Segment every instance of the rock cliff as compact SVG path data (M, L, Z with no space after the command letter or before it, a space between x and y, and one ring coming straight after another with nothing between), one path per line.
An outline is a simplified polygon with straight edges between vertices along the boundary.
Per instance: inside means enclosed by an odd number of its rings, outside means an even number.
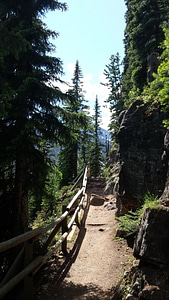
M128 283L130 280L130 289L128 294L125 299L128 300L169 300L169 289L168 285L169 279L169 189L168 158L169 160L169 133L163 126L162 121L164 117L158 108L152 110L140 100L136 100L120 117L120 128L116 138L119 145L118 157L119 159L119 179L116 197L117 199L117 215L123 214L138 207L143 203L144 195L149 192L158 198L159 205L155 208L147 208L144 213L134 244L133 253L137 260L139 261L138 266L132 268L128 275Z
M169 300L169 288L168 284L169 278L169 216L169 210L163 206L159 204L156 208L147 208L144 213L137 236L135 240L134 247L134 255L139 262L138 266L131 269L129 273L130 281L130 291L124 300Z
M169 211L162 206L157 208L147 208L144 213L140 226L140 228L135 241L134 248L134 256L139 259L144 263L151 264L156 266L163 267L169 266Z
M167 130L162 125L163 115L158 108L152 110L145 104L141 100L137 100L132 104L128 110L124 112L121 118L120 128L116 138L119 145L119 161L120 163L119 180L117 192L117 198L120 209L120 213L124 213L131 209L138 207L142 201L145 194L148 192L158 197L161 196L165 187L166 179L167 175L168 161L164 145L164 138Z

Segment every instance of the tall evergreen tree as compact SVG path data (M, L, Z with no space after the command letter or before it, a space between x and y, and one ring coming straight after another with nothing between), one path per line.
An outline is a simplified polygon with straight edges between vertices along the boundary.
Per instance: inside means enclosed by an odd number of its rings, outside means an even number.
M101 131L101 126L100 128L101 122L101 113L100 106L98 101L98 97L96 96L95 102L94 113L93 120L94 118L94 131L93 140L91 145L90 164L90 170L91 176L97 177L101 175L102 167L103 163L102 146L100 141Z
M104 74L106 78L107 82L102 84L108 87L109 91L109 95L107 100L105 102L109 103L110 113L111 111L111 117L109 127L113 137L116 132L117 132L118 128L118 118L120 113L123 109L122 88L122 81L121 83L122 78L121 69L120 70L121 65L119 53L115 54L117 55L111 55L109 64L107 64L104 70Z
M83 128L81 132L80 139L79 153L78 158L78 166L79 170L83 170L81 169L89 162L90 158L90 147L92 146L92 142L94 131L94 127L92 121L92 117L90 116L88 116L88 121L87 126L83 126Z
M2 142L0 148L1 185L0 192L0 204L3 210L3 214L6 219L10 216L11 224L9 224L8 233L12 228L12 234L15 235L27 230L28 222L28 195L30 190L34 190L38 188L43 188L47 172L47 154L42 145L44 140L49 142L56 141L59 135L67 132L62 124L62 115L63 109L60 108L59 104L64 98L62 93L52 85L53 80L57 81L62 73L62 65L60 59L50 56L54 48L50 41L51 37L57 37L56 33L48 29L41 19L47 11L59 9L66 10L66 4L53 0L30 0L26 2L22 0L13 1L7 0L0 1L0 32L1 36L0 55L0 64L2 67L0 73L0 78L2 78L0 94L0 105L3 109L0 118L0 138ZM5 218L1 218L1 222L5 222Z
M80 66L78 61L76 61L75 68L72 80L72 85L68 92L68 103L66 106L66 110L72 114L73 114L73 118L67 119L67 124L71 130L72 138L64 144L60 152L60 169L63 175L62 184L66 185L70 182L77 176L78 164L78 155L80 147L84 147L84 132L86 132L86 128L88 128L89 120L87 113L88 106L85 103L82 78L83 78L82 70ZM82 144L83 141L83 146Z
M147 0L143 1L131 0L125 0L126 5L127 9L126 14L126 24L124 42L125 47L124 68L123 78L122 82L123 90L123 96L126 101L131 101L132 95L138 95L142 91L144 87L147 83L147 57L153 53L161 53L159 46L164 38L162 27L163 22L168 21L169 16L168 7L169 1L163 0L162 1L156 0Z

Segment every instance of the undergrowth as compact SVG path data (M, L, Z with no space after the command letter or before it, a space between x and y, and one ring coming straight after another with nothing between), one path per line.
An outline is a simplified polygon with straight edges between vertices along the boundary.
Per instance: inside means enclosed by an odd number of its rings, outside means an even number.
M32 223L31 225L32 229L35 229L40 227L44 227L48 225L62 215L62 209L63 205L66 206L67 206L72 199L75 194L76 194L78 190L77 188L72 191L71 192L70 186L63 187L56 202L56 204L53 208L52 212L47 208L43 206L41 210L42 211L38 211L36 217Z
M135 211L129 211L128 214L126 214L122 216L116 218L119 222L118 226L117 227L117 232L116 236L126 238L131 235L136 233L138 230L140 223L141 220L144 213L145 209L150 208L154 208L159 209L160 207L157 200L159 200L155 196L149 193L147 193L144 198L143 204L140 209L138 209Z

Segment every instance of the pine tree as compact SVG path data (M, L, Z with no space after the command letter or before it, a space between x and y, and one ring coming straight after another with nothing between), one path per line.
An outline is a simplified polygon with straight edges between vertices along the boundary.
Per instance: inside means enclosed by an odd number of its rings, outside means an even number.
M4 210L3 215L7 218L10 216L11 223L7 231L15 235L27 230L28 224L28 198L29 192L44 186L47 173L47 154L42 146L43 141L56 141L59 135L62 135L68 131L62 123L62 115L63 109L60 108L59 104L64 98L63 94L56 88L52 84L53 80L57 81L62 74L62 65L60 59L50 56L54 48L50 41L51 37L57 37L56 33L48 29L41 19L47 11L57 9L66 10L66 4L53 0L31 0L26 3L22 0L13 1L7 0L0 1L0 32L1 36L0 57L0 65L3 66L0 72L0 78L3 78L2 88L0 92L0 104L3 108L0 121L0 138L2 142L0 149L1 182L0 197L0 203ZM3 217L0 222L5 222Z
M92 146L92 142L94 131L94 127L92 121L92 117L90 116L88 116L88 122L87 126L83 126L83 128L80 135L80 143L79 150L78 161L78 165L79 171L89 162L90 158L90 149Z
M150 54L155 53L161 53L159 46L164 38L162 27L163 22L168 21L169 15L168 10L168 6L169 2L165 0L164 1L154 0L139 1L135 0L126 0L125 2L127 7L126 16L126 24L124 41L125 47L124 68L122 84L123 90L123 96L128 106L128 102L132 101L132 95L135 99L135 96L140 94L147 83L147 58Z
M79 65L79 61L76 61L75 68L72 80L72 84L71 88L67 91L68 99L68 103L65 109L73 115L67 120L67 124L70 129L72 134L72 138L63 145L59 155L60 169L62 173L63 178L62 179L62 185L66 185L70 183L74 179L76 178L78 169L79 155L79 151L84 145L84 134L89 126L89 119L87 111L89 107L84 103L86 102L84 98L82 77L83 78L82 70Z
M100 126L101 122L101 113L100 106L98 101L98 97L96 96L94 111L94 117L93 115L94 123L94 131L93 140L91 144L90 163L90 172L91 176L94 176L95 178L101 175L103 161L102 148L101 141L100 143L101 130Z
M107 64L104 70L104 74L106 78L107 82L102 84L108 87L109 91L109 96L107 100L104 102L109 103L110 113L111 111L111 117L109 127L110 132L111 130L112 136L114 136L118 129L118 118L120 113L123 109L122 88L122 81L121 83L122 77L121 71L120 69L121 65L119 53L115 54L117 55L111 55L109 64Z

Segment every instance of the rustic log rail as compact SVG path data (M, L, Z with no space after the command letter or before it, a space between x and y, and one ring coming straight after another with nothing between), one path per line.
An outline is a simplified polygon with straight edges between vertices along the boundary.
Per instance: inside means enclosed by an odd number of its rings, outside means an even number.
M19 283L24 280L24 300L33 300L33 277L36 273L42 266L57 248L60 246L64 254L68 253L67 252L67 238L71 230L74 223L78 225L78 214L81 209L83 205L87 183L88 171L88 166L86 166L83 172L75 183L73 187L78 186L80 181L82 182L81 186L76 194L72 199L68 205L63 207L62 215L47 226L38 228L27 232L4 242L0 243L0 254L20 245L21 249L15 260L0 284L0 299L2 299ZM34 250L34 245L35 241L39 241L41 237L47 234L49 232L48 236L43 244L38 254ZM59 232L60 228L62 229L62 234L53 247L48 248L58 232ZM68 224L68 217L72 211L72 209L74 212Z

